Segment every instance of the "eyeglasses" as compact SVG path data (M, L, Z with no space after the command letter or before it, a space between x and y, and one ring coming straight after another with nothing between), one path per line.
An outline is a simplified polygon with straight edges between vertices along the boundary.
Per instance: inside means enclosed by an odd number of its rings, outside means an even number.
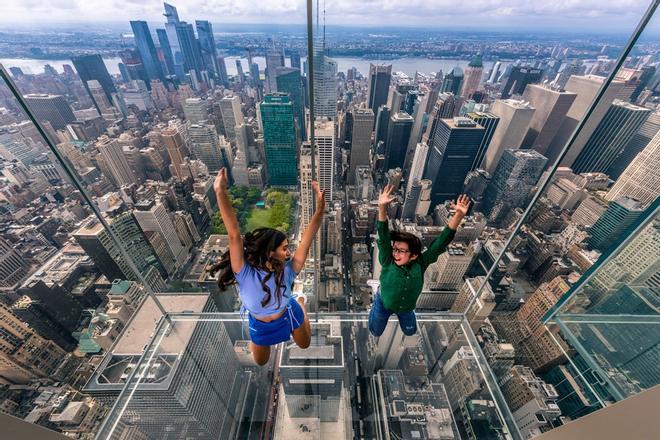
M393 254L406 254L410 253L410 251L406 249L396 248L398 247L393 247L392 252L393 250Z

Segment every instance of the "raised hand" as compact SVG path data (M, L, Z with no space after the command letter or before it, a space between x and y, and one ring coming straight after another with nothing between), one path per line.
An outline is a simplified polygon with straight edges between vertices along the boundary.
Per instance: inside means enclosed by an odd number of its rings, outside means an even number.
M213 185L215 193L224 192L227 190L228 182L227 171L225 167L221 168L216 177Z
M450 204L450 208L455 210L456 214L458 214L462 217L466 216L469 209L471 203L470 199L467 195L463 194L458 197L457 201Z
M317 202L316 206L317 210L324 210L325 206L325 190L321 190L319 185L318 182L314 181L312 183L312 187L315 193L316 197L316 202Z
M393 185L386 185L380 194L378 201L378 205L381 206L388 206L396 197L392 195L393 192L395 188Z

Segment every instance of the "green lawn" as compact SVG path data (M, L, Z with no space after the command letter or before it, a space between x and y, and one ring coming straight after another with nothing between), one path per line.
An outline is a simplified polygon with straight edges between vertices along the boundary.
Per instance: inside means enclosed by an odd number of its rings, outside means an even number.
M272 208L253 208L251 211L246 224L245 232L253 231L255 229L259 227L268 227L270 224L270 220Z

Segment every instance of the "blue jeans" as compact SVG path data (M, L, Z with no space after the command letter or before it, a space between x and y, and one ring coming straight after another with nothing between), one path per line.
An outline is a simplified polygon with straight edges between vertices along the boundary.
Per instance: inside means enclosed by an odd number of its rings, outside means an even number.
M381 336L384 331L390 316L394 313L386 309L383 304L379 293L374 296L371 309L369 315L369 319L368 326L371 333L375 336ZM411 336L415 334L417 330L416 316L414 311L415 310L396 314L398 318L401 329L406 336Z

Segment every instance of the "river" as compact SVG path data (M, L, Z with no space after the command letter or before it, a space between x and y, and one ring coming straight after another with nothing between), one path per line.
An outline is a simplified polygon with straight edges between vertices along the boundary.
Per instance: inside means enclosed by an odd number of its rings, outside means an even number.
M404 58L382 61L351 57L332 57L338 62L338 71L345 72L351 67L355 67L364 75L368 75L370 63L384 63L393 65L393 71L401 71L411 76L418 72L426 73L437 72L440 68L445 74L455 66L466 67L470 61L464 60L413 58ZM26 73L36 74L43 72L44 65L49 64L62 73L64 64L72 64L71 60L55 60L0 58L0 62L6 67L20 67ZM226 56L225 61L228 74L236 75L236 60L240 58L244 73L249 73L247 58L232 56ZM110 74L119 75L118 65L122 60L117 57L103 59ZM252 58L259 66L262 71L265 67L265 58L257 56ZM488 71L494 63L486 61L484 65L484 71ZM502 62L502 69L511 62ZM288 57L285 62L289 65Z

